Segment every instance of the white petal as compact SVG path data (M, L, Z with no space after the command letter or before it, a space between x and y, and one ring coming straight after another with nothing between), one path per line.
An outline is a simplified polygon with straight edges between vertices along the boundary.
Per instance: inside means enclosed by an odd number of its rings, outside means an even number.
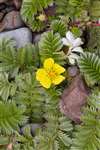
M72 52L73 47L70 47L67 53L67 56L69 56Z
M75 59L71 58L70 57L69 62L71 65L75 65Z
M62 38L63 45L70 46L70 42L65 38Z
M73 43L73 47L77 47L83 44L82 40L80 39L82 38L78 38L76 39L75 39Z
M66 38L68 39L71 44L73 44L73 43L75 40L75 38L73 34L71 33L73 32L68 31L66 34Z
M73 53L67 57L71 58L76 59L79 57L77 54Z
M72 49L72 53L73 52L83 53L83 49L80 47L76 47Z
M74 65L76 61L77 59L78 61L79 56L76 54L72 53L72 54L68 56L68 57L70 64Z

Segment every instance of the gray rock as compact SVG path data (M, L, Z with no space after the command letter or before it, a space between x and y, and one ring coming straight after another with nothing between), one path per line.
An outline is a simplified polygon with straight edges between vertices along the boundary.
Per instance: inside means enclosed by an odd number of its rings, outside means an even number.
M16 8L19 9L21 8L22 0L13 0L13 2Z
M15 10L15 7L13 6L9 6L2 10L3 13L6 14L10 12Z
M27 28L19 28L21 29L12 30L14 31L1 32L0 35L0 39L3 38L8 38L12 39L16 41L16 47L18 48L23 47L27 44L32 42L32 35L31 31Z
M38 43L40 41L41 35L42 34L35 34L33 35L34 39L33 37L33 43Z
M20 133L23 134L25 133L25 129L29 129L30 130L30 134L34 136L37 130L41 128L42 128L42 124L34 123L30 123L32 124L26 124L24 127L20 128Z
M42 125L41 124L33 123L35 124L31 124L31 131L32 135L35 135L37 129L42 128Z
M1 23L2 29L1 31L6 30L10 30L18 28L23 26L24 24L21 18L20 13L19 11L14 11L14 10L10 12L6 14L6 15Z
M0 4L0 12L7 7L6 6L5 4Z
M0 3L4 3L8 1L6 0L0 0Z
M4 16L4 13L2 12L0 12L0 20L1 22Z
M78 70L77 66L72 66L68 68L68 74L70 77L74 77L79 74L79 68Z
M60 111L63 113L72 120L77 123L80 123L81 121L82 109L85 105L87 102L87 98L89 94L89 90L81 76L82 75L77 75L72 81L72 82L64 91L61 97L60 104Z

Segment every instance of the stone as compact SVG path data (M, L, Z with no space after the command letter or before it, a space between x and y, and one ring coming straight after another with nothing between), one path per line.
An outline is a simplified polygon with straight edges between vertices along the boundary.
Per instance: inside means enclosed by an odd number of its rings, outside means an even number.
M68 74L70 77L74 77L79 74L79 68L78 70L77 66L72 66L68 68Z
M2 12L0 12L0 20L1 22L4 16L4 13Z
M84 81L81 76L82 75L79 75L75 77L72 81L71 86L70 84L68 88L64 90L63 94L62 94L59 106L60 106L60 111L65 114L65 115L76 123L80 123L81 121L82 109L84 105L85 107L86 101L87 103L87 98L89 94L89 90L86 85Z
M28 28L24 27L26 28L22 28L11 31L4 32L0 33L0 39L3 38L8 38L13 39L17 42L16 43L17 48L23 47L27 44L31 43L32 41L32 33L31 32Z
M6 15L3 20L0 24L0 28L1 26L0 31L6 30L9 30L19 28L23 26L24 24L21 18L20 13L19 11L12 11L7 14Z
M42 128L42 124L35 123L33 124L32 122L31 127L31 134L34 136L36 132L37 129Z
M54 5L50 6L49 7L45 9L45 13L47 17L51 16L55 16L56 12L56 6Z
M33 43L38 43L39 42L41 38L41 34L40 33L38 34L33 34Z
M7 150L13 150L13 143L10 143L9 145L8 143Z
M7 2L9 0L0 0L0 4L3 3Z
M30 130L30 133L34 136L36 132L37 129L42 128L42 124L34 123L29 123L31 124L26 124L25 126L20 129L20 134L24 134L24 130L27 128L31 129Z
M7 2L5 2L5 3L7 7L14 6L13 0L7 0Z
M10 12L15 10L15 7L13 6L8 6L3 10L1 11L6 14Z
M13 2L15 6L18 10L21 8L22 0L13 0Z
M0 12L7 7L6 6L3 2L3 4L0 4Z

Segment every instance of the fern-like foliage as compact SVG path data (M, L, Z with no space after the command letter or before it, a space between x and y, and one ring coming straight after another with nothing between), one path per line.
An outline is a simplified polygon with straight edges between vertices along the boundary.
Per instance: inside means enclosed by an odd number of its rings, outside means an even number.
M93 93L89 98L88 101L88 105L85 109L84 107L84 113L82 117L82 121L83 121L82 125L78 126L77 128L77 132L75 134L75 139L73 141L73 145L71 149L72 150L99 150L100 148L100 94L99 90L94 92Z
M46 115L45 117L48 122L45 126L47 126L45 127L47 128L42 131L40 130L35 138L35 146L36 150L41 150L39 149L48 150L67 150L67 149L69 150L70 145L72 141L71 142L70 136L69 138L71 132L73 128L69 120L68 120L64 117L63 116L59 116L58 114L55 115L51 113L51 114Z
M35 47L34 45L30 45L30 44L26 46L23 48L18 49L18 50L17 52L15 48L12 44L12 39L11 41L8 39L2 39L0 42L0 72L9 71L13 71L17 70L18 71L19 69L23 70L27 68L28 68L33 65L34 67L37 64L38 60L38 55L36 51L35 53Z
M0 73L0 95L4 101L7 101L9 97L11 97L15 95L16 89L17 87L15 83L13 82L9 82L9 77L7 73Z
M1 146L9 144L9 138L1 135L0 138L0 146L3 145Z
M92 27L88 28L88 31L87 29L89 36L89 37L87 41L87 48L91 50L92 52L96 52L100 47L100 27L98 26L96 27Z
M59 33L63 38L65 36L67 28L67 26L63 21L59 20L54 20L51 24L51 29L52 29L54 33Z
M100 1L98 0L94 0L96 1L91 0L90 14L91 18L91 19L95 19L96 20L100 18Z
M33 17L33 15L40 11L43 11L44 8L48 7L48 5L53 1L51 0L23 0L23 4L22 7L23 11L23 15L27 17L28 18L29 17Z
M38 31L42 30L45 26L46 25L42 22L38 20L36 16L37 16L40 11L40 13L44 12L44 8L47 8L48 6L53 0L23 0L23 2L21 12L22 17L25 22L27 22L27 23L33 31Z
M44 100L45 98L44 112L45 114L52 113L56 115L57 113L58 111L59 113L59 98L61 94L61 90L59 89L57 89L53 87L54 88L51 88L47 90L45 90Z
M85 16L84 11L87 11L87 8L89 8L90 2L90 0L65 0L59 1L61 0L56 0L55 2L57 6L57 10L58 14L62 15L67 16L73 19L77 17L78 17L78 20L80 16L81 20L83 18L82 14L84 14L85 19L84 17L85 20L87 16Z
M31 134L30 127L28 126L24 128L24 132L23 135L21 135L18 133L17 132L15 138L16 140L15 144L14 142L13 145L13 149L16 150L35 150L34 147L34 139Z
M79 66L81 71L84 75L88 76L89 79L95 83L100 83L100 60L99 56L98 56L93 53L85 52L87 53L84 53L81 57L79 61Z
M61 93L60 90L58 90L54 88L53 88L45 91L45 101L44 114L43 116L46 121L45 125L44 123L44 128L39 130L36 135L34 142L35 142L35 149L37 150L41 149L46 150L67 150L67 149L69 150L69 148L71 144L71 140L70 136L73 129L73 127L70 121L63 116L62 115L59 111L59 105L58 107L59 101L59 97Z
M26 120L26 116L25 118L24 113L25 109L22 107L23 108L19 107L18 107L13 103L2 103L4 102L0 103L0 131L2 131L2 130L8 133L14 131L18 129L18 125L19 125L25 122Z
M57 62L59 64L64 64L65 59L65 55L63 51L61 50L63 45L62 44L60 35L58 33L54 34L53 31L51 31L44 33L41 37L41 39L39 43L40 55L42 63L46 58L50 58L50 57L54 59L56 63Z
M0 42L0 72L3 71L11 70L11 69L15 68L16 64L16 58L15 60L16 56L16 53L14 45L12 40L6 39L1 39Z
M43 31L44 27L45 29L46 24L38 19L36 19L36 16L33 16L33 19L31 19L27 21L30 28L33 32L36 32Z
M16 82L18 89L16 96L16 103L24 105L26 107L26 111L25 114L28 115L31 122L41 122L42 120L43 115L44 111L44 99L45 101L44 94L44 90L40 87L39 87L35 78L35 76L33 73L32 75L29 73L24 73L26 74L21 74L17 75L15 81L16 79Z

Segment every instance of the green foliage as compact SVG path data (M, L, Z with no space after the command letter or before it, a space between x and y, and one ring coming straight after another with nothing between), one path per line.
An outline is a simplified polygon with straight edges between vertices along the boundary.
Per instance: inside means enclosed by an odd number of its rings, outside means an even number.
M34 147L34 139L31 134L30 127L28 126L24 128L24 132L23 135L21 135L18 133L16 133L16 143L14 145L14 150L35 150Z
M15 80L17 85L18 89L16 96L16 103L24 105L26 107L26 111L25 114L29 116L30 121L35 122L40 122L42 119L43 114L44 110L44 90L38 85L36 80L35 75L32 74L32 75L29 73L24 73L26 74L21 74L17 75Z
M51 88L47 90L45 90L45 94L44 97L45 95L44 99L45 97L45 101L44 110L45 114L52 113L55 115L59 112L59 98L61 94L61 90L60 89L52 88L54 87Z
M1 136L0 137L0 145L5 145L9 144L9 139L7 137Z
M100 83L100 60L99 56L98 56L93 53L85 52L87 53L84 53L81 57L79 61L79 66L81 71L84 75L88 76L89 80L90 80L95 83Z
M72 26L71 31L76 37L81 37L82 35L82 31L77 27L73 27Z
M62 44L60 35L58 33L54 34L53 31L48 31L50 32L47 32L43 34L39 43L40 55L41 60L42 62L47 58L53 58L55 61L56 62L59 64L64 64L65 59L65 55L63 51L61 50L63 45Z
M32 31L36 32L37 30L37 32L41 31L45 28L46 24L38 19L37 20L35 16L33 16L33 19L29 19L28 21L28 25L29 25Z
M0 131L2 131L2 130L8 133L14 131L18 129L18 125L19 125L25 122L26 120L26 118L23 114L25 110L22 106L22 109L21 107L17 107L14 103L2 103L4 102L0 103Z
M97 27L95 26L90 28L87 30L87 31L89 35L89 37L87 43L87 48L90 49L93 53L93 51L96 52L100 47L100 28L98 25Z
M96 1L91 0L91 5L92 5L89 10L90 10L90 14L91 18L96 20L100 18L100 0L94 0Z
M51 29L52 29L54 33L59 33L63 38L65 35L67 30L67 26L63 21L59 20L54 20L51 24Z
M19 50L17 52L15 48L12 44L12 39L11 41L8 39L2 39L0 42L0 72L9 71L13 71L14 73L14 71L18 72L19 69L22 69L23 70L32 66L33 65L37 65L38 61L38 54L35 50L35 46L30 44L25 46L24 48L17 49Z
M57 115L59 114L59 113L55 115L52 112L51 114L47 114L45 117L48 122L45 126L47 127L42 131L42 130L39 131L37 136L35 138L35 146L36 150L41 150L39 149L48 150L57 150L61 149L62 150L66 150L70 147L71 141L70 137L69 137L71 132L73 128L69 120L68 121L65 117Z
M23 4L22 7L23 11L23 15L27 17L27 18L30 17L34 17L32 16L40 11L43 11L43 9L48 7L48 5L53 1L51 0L23 0Z
M14 96L15 92L16 92L16 88L17 88L15 83L13 82L9 82L9 78L7 73L0 73L0 95L3 100L6 101L9 99L7 98Z
M56 0L55 2L57 5L57 13L61 15L67 16L73 19L76 18L86 19L88 17L86 16L85 15L86 10L87 12L90 2L90 0L65 0L59 1L61 0Z
M71 139L70 136L72 132L73 128L73 127L70 121L63 116L61 114L59 111L59 97L61 93L62 92L58 89L52 88L45 91L45 103L44 112L44 116L43 116L46 121L46 122L43 129L38 130L38 134L37 132L34 142L35 142L35 149L37 150L41 149L46 150L56 150L60 149L62 150L66 150L70 147L71 143Z
M75 134L75 139L73 141L73 145L71 149L72 150L99 150L100 148L100 94L99 90L94 92L93 93L89 98L88 101L88 105L85 109L84 107L84 113L82 117L82 121L83 121L82 125L79 126L78 125L77 130Z
M39 21L37 18L37 16L43 12L44 12L44 8L47 8L48 6L52 1L53 0L23 0L23 2L21 12L22 17L25 22L27 22L27 23L33 31L38 31L43 30L43 29L45 26L44 22Z
M15 68L16 64L16 58L15 60L16 56L16 52L15 49L13 45L14 45L12 41L12 40L7 39L4 39L0 40L0 72L3 71L7 71L12 69Z

